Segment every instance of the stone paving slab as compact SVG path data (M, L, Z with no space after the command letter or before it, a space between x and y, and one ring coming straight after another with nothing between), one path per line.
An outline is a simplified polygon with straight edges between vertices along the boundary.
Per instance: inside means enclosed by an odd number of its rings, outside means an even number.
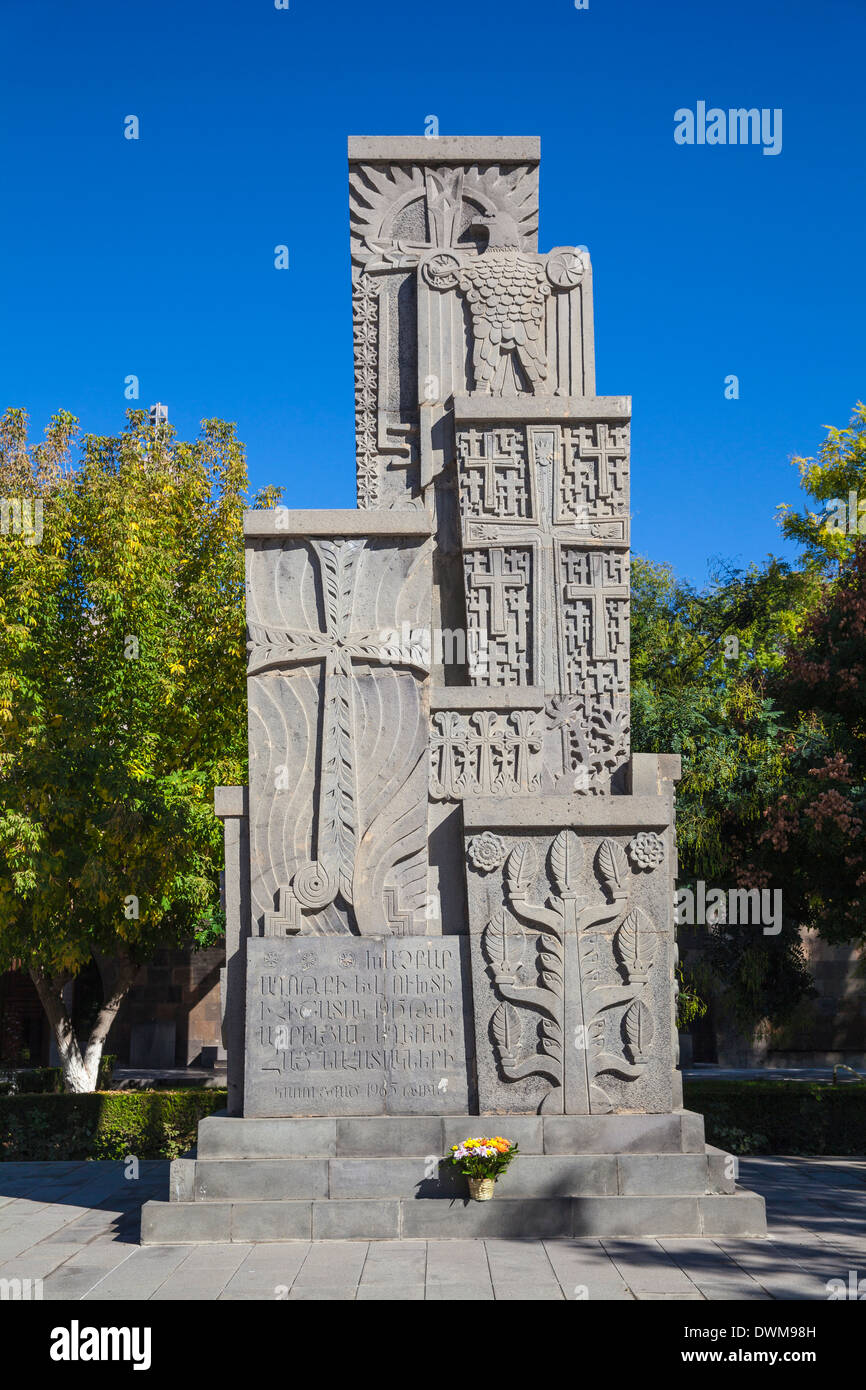
M471 1283L441 1283L427 1284L425 1301L494 1301L493 1286L489 1283L473 1282Z
M400 1301L725 1300L826 1299L828 1279L866 1276L866 1159L769 1158L742 1159L740 1182L766 1196L770 1238L752 1238L508 1239L329 1241L141 1247L138 1243L138 1211L144 1200L167 1195L168 1163L141 1163L139 1180L127 1182L122 1163L0 1165L0 1278L42 1278L45 1300L177 1300Z
M188 1300L214 1300L221 1294L240 1266L248 1257L253 1247L240 1244L230 1244L229 1246L193 1248L169 1277L160 1285L152 1296L155 1301Z
M362 1281L357 1290L356 1301L425 1301L425 1287L423 1283L414 1285L402 1284L366 1283Z
M674 1293L686 1296L696 1286L686 1273L667 1252L659 1239L620 1241L604 1240L601 1245L625 1284L640 1297L650 1293Z
M423 1286L426 1280L427 1252L426 1242L401 1242L394 1244L387 1242L370 1244L361 1275L361 1286L372 1285L393 1285L398 1283L409 1284L419 1283Z

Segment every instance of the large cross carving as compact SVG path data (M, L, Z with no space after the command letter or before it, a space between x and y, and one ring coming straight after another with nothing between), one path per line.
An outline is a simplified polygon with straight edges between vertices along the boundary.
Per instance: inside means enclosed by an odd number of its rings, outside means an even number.
M315 858L295 872L291 890L303 908L321 911L340 891L347 904L353 903L353 878L358 829L353 694L353 667L356 660L428 672L417 653L394 651L383 632L353 627L354 596L359 561L365 545L364 539L319 539L306 542L317 559L323 599L324 628L319 630L295 629L249 623L248 676L272 669L288 670L317 663L323 667L322 695L324 711L319 755Z
M560 518L554 507L554 465L562 446L559 437L546 426L527 426L527 456L530 476L533 480L533 516L516 520L500 516L463 516L464 545L478 554L489 554L489 573L470 573L468 581L470 588L490 587L501 582L503 547L532 546L532 625L535 635L531 679L550 693L568 691L568 662L562 625L562 598L587 600L591 614L591 658L610 659L606 599L628 597L628 587L604 585L605 554L599 549L590 551L588 581L585 585L564 583L562 552L565 547L581 549L587 545L587 527L574 518ZM604 423L598 424L597 449L605 487L610 487L610 470L616 458L627 459L627 451L614 443ZM505 635L493 625L498 617L506 617L504 593L492 590L490 602L490 637ZM458 467L463 471L467 460L461 457ZM587 437L592 441L592 430L586 429Z

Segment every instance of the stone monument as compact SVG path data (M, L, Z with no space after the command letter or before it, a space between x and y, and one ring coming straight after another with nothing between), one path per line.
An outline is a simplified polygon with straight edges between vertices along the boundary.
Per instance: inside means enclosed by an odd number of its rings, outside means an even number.
M629 751L629 397L595 394L591 263L583 247L537 250L539 141L520 138L352 138L349 163L358 509L327 511L256 510L246 514L250 786L217 789L215 810L225 823L227 951L223 998L228 1070L228 1113L201 1122L197 1158L173 1164L171 1201L144 1207L143 1241L250 1241L294 1238L762 1234L763 1199L735 1188L733 1160L704 1144L702 1117L683 1110L675 1025L674 794L680 760ZM437 1165L454 1141L490 1129L518 1141L521 1152L488 1204L469 1203L462 1179Z

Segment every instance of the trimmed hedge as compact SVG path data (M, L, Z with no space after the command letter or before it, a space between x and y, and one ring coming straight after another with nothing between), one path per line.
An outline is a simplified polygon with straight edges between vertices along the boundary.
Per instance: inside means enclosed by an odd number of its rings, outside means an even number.
M85 1095L39 1094L0 1096L0 1161L119 1159L131 1154L142 1159L176 1158L195 1145L198 1121L224 1107L227 1093L221 1089L187 1089L179 1090L100 1092ZM684 1105L705 1116L707 1141L741 1156L751 1153L853 1155L866 1154L866 1083L839 1084L787 1081L731 1081L703 1079L684 1081Z
M817 1082L684 1079L684 1106L705 1116L707 1142L740 1155L763 1153L798 1155L861 1155L866 1153L866 1083L850 1082L836 1084Z
M65 1094L62 1068L58 1066L37 1068L15 1069L11 1070L11 1080L0 1080L0 1096L16 1094ZM97 1080L96 1090L109 1090L112 1073L117 1060L116 1055L106 1054L101 1058Z
M140 1159L176 1158L196 1144L198 1120L226 1106L226 1090L217 1088L207 1090L104 1092L86 1093L0 1096L0 1161L22 1161L120 1159L132 1154Z

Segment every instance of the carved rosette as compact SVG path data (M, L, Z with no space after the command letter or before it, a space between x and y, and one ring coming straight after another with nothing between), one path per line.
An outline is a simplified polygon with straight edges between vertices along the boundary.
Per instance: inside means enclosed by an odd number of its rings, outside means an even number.
M628 845L628 851L629 858L636 869L640 871L651 872L664 862L664 840L654 832L639 832Z
M502 866L505 858L505 846L500 837L486 830L483 834L470 841L468 849L468 856L470 864L480 873L489 873Z

